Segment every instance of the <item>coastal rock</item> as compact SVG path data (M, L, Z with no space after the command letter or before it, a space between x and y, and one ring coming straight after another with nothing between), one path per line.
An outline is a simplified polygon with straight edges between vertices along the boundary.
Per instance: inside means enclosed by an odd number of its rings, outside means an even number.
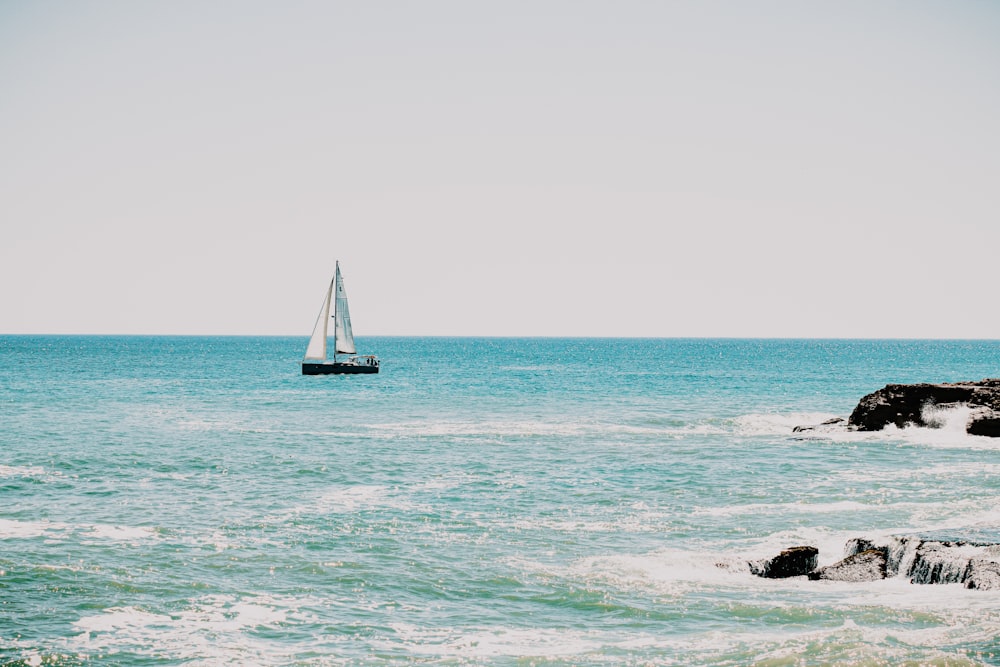
M809 580L827 580L853 582L874 581L886 578L887 566L887 555L885 550L876 548L870 548L850 556L832 565L816 569L808 574Z
M827 432L831 431L842 430L847 424L846 420L841 417L835 417L816 425L802 425L793 427L793 433L808 432L812 431Z
M848 558L831 567L837 567L847 563L865 562L870 566L877 563L878 558L873 552L884 554L884 577L902 576L917 584L936 584L959 583L968 588L983 589L1000 588L1000 536L989 530L971 529L964 534L932 534L890 537L878 542L864 538L850 540L844 548ZM810 578L830 578L811 574ZM840 579L851 581L859 581L864 579Z
M1000 411L981 406L976 408L971 412L967 426L967 432L972 435L992 437L1000 437Z
M749 562L750 569L753 574L766 578L783 578L806 575L817 567L818 561L818 549L811 546L797 546L781 551L776 557Z
M968 575L970 563L974 556L979 555L974 551L977 547L972 547L962 544L957 544L934 542L922 542L918 547L912 564L908 572L911 583L922 584L933 584L964 583Z
M931 422L927 422L925 408L929 406L966 405L973 408L966 431L973 434L1000 437L1000 379L994 378L973 382L929 384L891 384L862 398L848 419L848 427L863 431L878 431L891 424L901 428L908 425L923 426L936 426Z
M964 583L966 588L983 590L1000 589L1000 563L987 560L975 559L970 562L967 576Z

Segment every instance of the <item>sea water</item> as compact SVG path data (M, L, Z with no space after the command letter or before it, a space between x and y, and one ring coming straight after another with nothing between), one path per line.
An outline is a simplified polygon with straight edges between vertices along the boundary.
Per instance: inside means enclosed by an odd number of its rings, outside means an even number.
M793 427L849 414L860 397L890 382L971 380L1000 375L1000 341L360 338L359 350L381 356L380 375L302 377L299 366L305 338L0 336L0 663L7 665L627 665L1000 664L1000 591L970 591L958 585L914 585L902 577L869 583L761 579L750 574L744 563L800 544L817 546L821 565L839 561L848 538L1000 524L1000 440L965 435L962 413L938 415L939 429L894 429L877 433L793 433Z

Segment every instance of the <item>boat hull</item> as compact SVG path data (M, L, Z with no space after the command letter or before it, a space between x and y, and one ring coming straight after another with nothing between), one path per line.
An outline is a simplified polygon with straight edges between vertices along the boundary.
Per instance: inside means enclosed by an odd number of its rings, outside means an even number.
M379 365L365 365L349 363L329 362L325 363L321 362L302 362L302 375L309 375L340 374L375 374L379 372Z

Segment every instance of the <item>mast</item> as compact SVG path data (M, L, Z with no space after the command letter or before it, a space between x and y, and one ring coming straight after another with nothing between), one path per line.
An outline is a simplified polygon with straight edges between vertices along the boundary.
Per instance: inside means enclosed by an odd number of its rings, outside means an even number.
M332 287L331 298L333 301L333 313L332 317L334 322L334 345L333 360L336 364L337 356L337 301L335 293L336 289L337 278L339 275L339 261L335 261L335 275Z

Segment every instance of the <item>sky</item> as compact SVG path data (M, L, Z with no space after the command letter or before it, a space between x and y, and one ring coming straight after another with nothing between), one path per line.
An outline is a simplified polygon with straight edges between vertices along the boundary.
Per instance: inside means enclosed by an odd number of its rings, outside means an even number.
M1000 3L989 1L635 1L547 0L380 2L0 1L0 333L309 335L335 265L341 261L356 335L725 337L1000 338Z

